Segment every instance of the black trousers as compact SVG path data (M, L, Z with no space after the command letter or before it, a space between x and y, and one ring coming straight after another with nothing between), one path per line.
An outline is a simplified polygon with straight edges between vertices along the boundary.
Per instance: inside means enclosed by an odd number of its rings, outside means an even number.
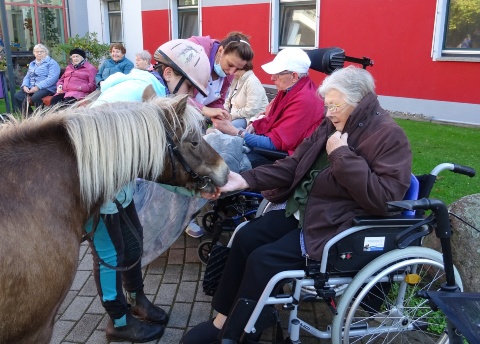
M93 262L93 274L97 288L102 304L111 318L116 319L120 318L126 313L128 308L126 299L122 289L122 284L126 291L131 292L137 292L143 290L143 277L140 261L133 267L129 270L121 272L109 268L101 264L97 255L110 264L120 266L128 266L136 262L125 259L125 250L124 239L120 227L123 220L118 212L117 214L102 215L96 231L94 235L94 240L89 244L95 246L95 250L92 250ZM136 211L134 202L133 201L124 209L130 220L137 230L140 237L143 238L143 231Z
M228 315L239 298L247 298L257 301L271 277L280 271L303 269L305 260L301 253L300 242L300 231L297 220L293 216L285 218L285 210L274 210L259 218L253 220L239 230L235 235L226 265L212 302L213 308L221 314Z
M65 93L60 93L62 94L58 94L54 95L50 101L50 106L56 105L58 103L63 103L67 106L72 104L76 102L78 100L74 97L65 97Z

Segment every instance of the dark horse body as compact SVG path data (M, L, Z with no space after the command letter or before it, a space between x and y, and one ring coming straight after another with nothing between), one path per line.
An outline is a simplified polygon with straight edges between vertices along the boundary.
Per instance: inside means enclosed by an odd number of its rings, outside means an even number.
M88 218L97 212L101 204L112 198L121 187L138 176L165 183L179 185L194 185L195 181L168 152L167 145L161 133L162 126L166 126L174 136L174 140L186 161L199 175L208 176L214 185L208 185L207 190L226 183L228 169L216 152L204 142L198 129L193 123L199 118L189 112L184 98L171 100L156 99L145 103L126 104L120 103L102 106L97 108L73 109L37 116L20 122L3 125L0 131L0 309L0 344L24 343L48 343L51 337L55 315L73 280L77 268L79 248L85 224ZM83 117L93 121L95 116L109 118L105 123L85 124ZM123 115L118 117L122 124L114 123L112 128L108 123L115 122L116 115L121 110ZM136 124L132 127L129 112L135 117ZM152 110L156 112L157 122L152 114Z

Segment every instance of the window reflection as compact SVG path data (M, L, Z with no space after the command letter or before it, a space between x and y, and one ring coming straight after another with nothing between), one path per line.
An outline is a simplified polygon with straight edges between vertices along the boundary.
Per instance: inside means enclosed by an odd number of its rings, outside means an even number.
M316 10L315 3L280 3L280 45L285 46L315 46Z
M21 51L32 50L34 45L37 43L36 23L34 13L34 8L32 7L6 5L7 22L9 23L9 35L11 43L12 51Z
M444 49L462 49L480 50L480 9L478 0L450 0L448 6L448 13L446 23L446 36L444 42Z
M49 47L53 47L60 43L62 43L65 36L63 31L64 27L63 22L62 10L58 8L39 7L38 12L39 17L38 19L40 30L40 34L42 43Z

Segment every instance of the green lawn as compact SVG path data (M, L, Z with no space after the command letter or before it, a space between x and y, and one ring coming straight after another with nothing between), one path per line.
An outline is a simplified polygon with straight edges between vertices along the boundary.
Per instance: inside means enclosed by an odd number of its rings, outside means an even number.
M472 128L402 119L396 119L397 123L404 129L411 143L413 155L413 174L423 174L428 173L437 165L444 162L455 163L469 166L475 168L480 174L480 128ZM442 200L448 204L466 195L480 193L480 175L472 178L461 175L455 174L449 171L445 171L439 177L431 195L433 197ZM5 113L5 104L3 98L0 102L0 113Z
M396 119L397 123L404 129L410 141L413 155L413 174L423 174L428 173L437 165L444 162L465 165L475 168L478 174L480 171L480 128L473 128L401 119ZM480 176L476 176L472 178L466 176L453 173L450 171L444 171L439 176L432 192L431 197L440 199L449 204L457 199L469 194L480 193Z

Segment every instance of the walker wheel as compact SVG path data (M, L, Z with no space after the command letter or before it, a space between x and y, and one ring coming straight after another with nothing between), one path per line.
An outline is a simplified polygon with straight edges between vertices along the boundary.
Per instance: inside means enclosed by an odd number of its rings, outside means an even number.
M199 258L203 264L207 264L212 248L212 240L207 240L202 242L201 242L198 247L197 251Z
M203 215L202 220L202 226L204 230L210 233L214 233L215 227L215 223L220 220L221 220L219 215L218 212L214 211L215 210L210 210Z

